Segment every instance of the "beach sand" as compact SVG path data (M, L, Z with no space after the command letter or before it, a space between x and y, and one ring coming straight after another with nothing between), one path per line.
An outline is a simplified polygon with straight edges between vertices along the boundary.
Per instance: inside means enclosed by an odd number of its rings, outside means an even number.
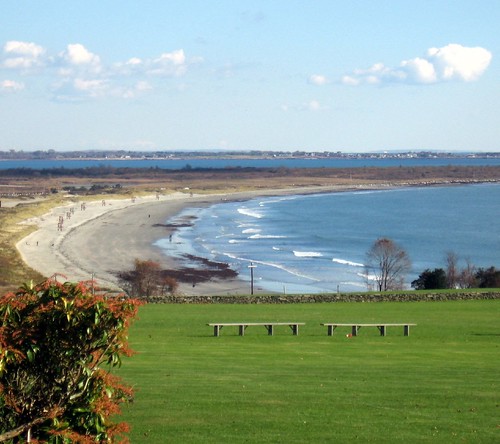
M138 197L134 199L109 199L84 203L85 207L80 203L54 208L43 216L27 220L22 223L37 225L38 229L19 242L16 246L25 262L31 267L47 277L57 274L63 275L59 280L78 281L86 281L94 279L98 287L121 291L121 286L117 273L133 270L135 259L157 261L163 269L179 269L178 262L164 254L160 248L153 245L156 240L168 237L173 229L164 225L167 220L187 207L202 207L225 200L225 195L191 195L183 193L175 193L168 195ZM248 285L238 279L225 279L199 283L195 286L185 283L180 283L179 292L184 295L249 293ZM63 221L61 230L57 227L61 217Z

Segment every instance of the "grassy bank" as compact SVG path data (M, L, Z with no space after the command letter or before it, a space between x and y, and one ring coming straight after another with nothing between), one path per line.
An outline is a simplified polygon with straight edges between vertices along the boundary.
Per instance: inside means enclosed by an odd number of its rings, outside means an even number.
M500 434L498 369L500 362L499 300L419 303L333 303L274 305L147 305L141 308L140 318L131 330L131 343L137 354L125 362L120 374L136 387L136 400L122 415L132 425L131 442L213 443L350 442L498 442ZM275 336L269 337L263 327L249 327L244 337L237 336L237 329L225 328L219 338L215 338L206 323L215 321L288 321L307 322L298 336L292 336L288 327L277 328ZM349 329L338 329L333 337L328 337L320 322L416 322L409 337L404 337L399 328L389 329L387 337L380 337L376 328L363 328L358 337L348 338Z
M3 294L6 291L15 289L23 283L32 279L36 282L40 282L44 277L33 270L24 263L16 247L17 242L31 233L37 227L25 223L21 223L31 218L40 216L49 211L52 207L63 204L63 200L57 197L53 197L38 201L27 200L11 208L2 207L0 211L0 225L2 228L0 231L0 290Z

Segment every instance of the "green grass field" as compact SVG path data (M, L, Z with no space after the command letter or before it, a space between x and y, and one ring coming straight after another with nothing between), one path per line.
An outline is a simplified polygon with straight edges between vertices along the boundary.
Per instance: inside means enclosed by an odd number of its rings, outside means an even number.
M500 443L500 300L477 301L404 303L356 303L257 305L146 305L141 308L139 318L131 328L130 341L136 355L124 362L119 374L136 388L135 402L124 409L122 418L132 426L131 443L245 443L404 442L408 443L429 442ZM381 337L376 328L362 328L358 337L345 337L350 328L338 328L333 337L328 337L320 322L416 322L409 337L403 337L402 328L389 328L387 336ZM275 336L268 336L264 327L249 327L244 337L238 336L237 327L225 327L217 339L206 322L242 321L249 322L282 321L307 322L298 336L293 336L289 327L276 327Z

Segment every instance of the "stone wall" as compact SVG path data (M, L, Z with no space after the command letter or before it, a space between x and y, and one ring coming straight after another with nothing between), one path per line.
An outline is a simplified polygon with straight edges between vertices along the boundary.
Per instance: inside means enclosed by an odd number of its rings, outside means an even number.
M500 299L500 289L499 291L481 292L465 292L422 293L418 292L404 293L356 293L334 294L306 295L271 295L233 296L229 295L219 296L169 296L149 299L148 302L155 303L175 303L198 304L212 304L216 303L233 304L272 304L295 303L321 303L344 302L414 302L437 301L476 300L483 300Z

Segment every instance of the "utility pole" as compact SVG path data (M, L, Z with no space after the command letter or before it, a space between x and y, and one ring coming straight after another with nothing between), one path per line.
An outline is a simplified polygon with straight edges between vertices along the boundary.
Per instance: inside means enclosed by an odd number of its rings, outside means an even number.
M255 294L254 293L254 271L253 271L256 266L255 266L252 261L248 267L249 269L250 267L251 281L251 295Z

